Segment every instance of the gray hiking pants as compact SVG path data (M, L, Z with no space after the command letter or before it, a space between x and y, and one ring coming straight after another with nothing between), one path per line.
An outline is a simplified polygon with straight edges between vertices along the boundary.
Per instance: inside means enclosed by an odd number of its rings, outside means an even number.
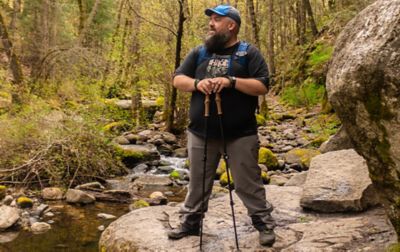
M246 207L256 229L261 230L266 227L270 229L274 228L274 222L270 215L273 209L272 205L266 200L265 189L262 182L261 171L258 165L258 156L259 144L257 135L253 135L232 139L226 139L229 168L234 181L235 191ZM201 218L202 190L203 170L204 143L204 139L188 132L188 150L190 165L190 180L188 190L185 201L180 211L182 224L189 228L197 228ZM207 148L206 178L205 183L205 211L207 210L209 197L211 193L217 166L223 152L223 144L221 139L208 139Z

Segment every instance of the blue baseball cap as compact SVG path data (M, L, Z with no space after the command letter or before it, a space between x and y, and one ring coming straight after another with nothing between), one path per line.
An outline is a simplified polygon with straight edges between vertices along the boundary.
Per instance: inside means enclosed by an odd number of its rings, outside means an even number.
M219 5L214 8L209 8L205 10L205 13L207 16L211 16L212 14L216 14L220 16L224 16L228 17L232 19L240 26L241 24L241 20L239 11L235 8L229 5Z

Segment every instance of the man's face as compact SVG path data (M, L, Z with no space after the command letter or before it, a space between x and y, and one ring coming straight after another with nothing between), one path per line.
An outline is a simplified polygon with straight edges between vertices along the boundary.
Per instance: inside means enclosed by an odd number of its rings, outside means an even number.
M233 35L233 30L235 27L234 21L227 17L220 16L216 14L211 14L209 22L209 30L206 37L205 44L209 52L216 52L224 48L226 44L230 41Z
M232 26L232 21L227 17L220 16L216 14L212 14L210 17L209 24L209 30L207 35L207 39L208 38L218 33L226 34L231 32L229 28Z

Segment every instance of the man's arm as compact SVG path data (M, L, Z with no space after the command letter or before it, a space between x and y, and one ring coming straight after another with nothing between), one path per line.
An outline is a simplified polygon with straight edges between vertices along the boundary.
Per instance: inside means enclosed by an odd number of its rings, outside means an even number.
M236 78L236 82L235 89L249 95L255 96L262 95L266 94L268 91L267 87L260 81L256 79L252 78ZM229 79L225 77L219 77L211 80L215 85L215 86L213 90L215 92L219 92L224 88L230 88L231 84Z
M211 94L213 91L213 87L216 85L211 81L214 79L209 79L209 78L201 80L199 80L195 88L195 83L196 79L190 77L182 74L178 75L176 75L173 80L173 86L178 89L182 91L189 92L199 91L205 94Z

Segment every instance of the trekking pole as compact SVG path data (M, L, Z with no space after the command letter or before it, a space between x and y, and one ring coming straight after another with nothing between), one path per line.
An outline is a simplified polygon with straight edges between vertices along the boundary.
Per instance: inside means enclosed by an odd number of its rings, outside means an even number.
M202 192L202 197L201 210L200 231L200 251L202 251L203 230L203 221L204 217L203 217L205 209L205 183L207 154L208 131L208 126L209 110L210 98L208 94L205 96L204 107L205 128L204 153L203 158L203 171Z
M235 215L234 208L234 204L232 194L232 188L229 169L228 160L227 147L224 135L223 124L222 118L222 114L221 97L219 93L216 93L216 99L215 97L217 107L217 111L219 119L221 137L223 144L223 156L226 166L229 193L231 209L232 213L233 222L235 238L236 246L236 247L239 252L239 246L237 233Z

